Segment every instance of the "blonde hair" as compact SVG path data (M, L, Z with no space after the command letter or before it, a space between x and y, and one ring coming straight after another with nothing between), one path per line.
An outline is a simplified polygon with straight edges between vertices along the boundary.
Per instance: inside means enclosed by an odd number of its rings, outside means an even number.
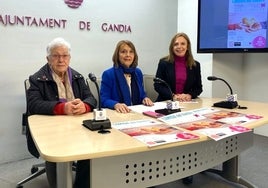
M187 48L185 56L186 58L186 66L190 68L193 68L191 67L196 66L196 63L193 57L191 49L191 45L190 38L185 33L181 32L182 33L177 33L171 40L169 47L169 56L168 54L165 58L168 62L173 63L175 60L175 55L173 50L174 44L177 38L179 37L183 37L187 42Z

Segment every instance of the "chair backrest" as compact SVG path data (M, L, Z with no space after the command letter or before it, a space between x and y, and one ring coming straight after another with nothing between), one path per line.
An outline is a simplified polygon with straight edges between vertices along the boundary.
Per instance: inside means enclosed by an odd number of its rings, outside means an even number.
M155 76L153 75L144 74L143 76L144 88L147 95L153 102L155 101L158 95L158 94L154 89L154 82L153 80Z
M25 95L26 103L26 109L24 113L22 115L22 134L25 135L26 133L26 131L28 123L28 111L27 96L27 90L29 89L30 85L29 79L25 79L24 82Z
M26 105L26 109L24 113L22 115L22 134L26 135L28 151L34 156L37 158L40 156L38 151L35 145L29 130L28 121L28 115L29 117L28 108L28 90L30 87L30 83L29 79L26 79L24 82L25 93Z
M97 89L95 83L93 82L88 78L86 78L86 83L93 95L97 101L97 104L99 104L98 95ZM101 81L98 77L97 79L97 83L99 87L100 90L100 85Z

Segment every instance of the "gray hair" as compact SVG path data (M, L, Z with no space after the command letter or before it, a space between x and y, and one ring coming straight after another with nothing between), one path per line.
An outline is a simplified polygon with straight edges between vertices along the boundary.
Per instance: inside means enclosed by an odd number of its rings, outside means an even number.
M68 42L64 39L60 37L59 37L54 39L48 44L47 49L47 56L51 55L51 52L53 48L60 46L64 46L68 48L69 54L71 50L71 46L69 42Z

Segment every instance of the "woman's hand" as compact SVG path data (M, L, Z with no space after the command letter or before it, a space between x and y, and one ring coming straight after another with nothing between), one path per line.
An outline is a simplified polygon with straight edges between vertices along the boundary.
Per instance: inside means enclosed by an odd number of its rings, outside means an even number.
M173 100L176 100L180 102L184 102L191 101L192 98L190 94L176 94L174 95L173 96Z
M65 109L64 107L65 113L65 114L70 115L77 115L82 114L86 112L86 108L84 102L79 99L75 99L72 101L66 102L65 105Z
M122 103L118 103L114 105L114 109L118 112L123 113L129 113L131 111L126 104Z
M153 106L154 104L151 100L150 98L146 97L145 97L142 102L144 105L149 106Z

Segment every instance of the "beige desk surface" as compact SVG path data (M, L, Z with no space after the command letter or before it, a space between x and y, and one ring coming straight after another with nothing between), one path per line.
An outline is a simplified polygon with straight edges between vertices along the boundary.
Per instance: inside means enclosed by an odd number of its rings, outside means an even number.
M100 134L96 131L90 131L82 125L82 121L86 119L92 119L92 113L87 113L87 114L76 116L58 116L36 115L29 116L29 124L32 135L42 158L47 161L56 162L65 162L86 159L100 158L101 157L126 154L151 150L171 147L198 142L209 140L206 136L201 135L199 140L180 142L149 148L141 142L115 129L110 129L111 133L107 134ZM264 103L245 101L238 101L239 105L248 107L248 109L227 109L229 110L249 114L262 115L263 118L246 126L250 128L254 128L268 123L268 104ZM126 114L121 114L111 110L107 110L108 118L113 122L125 121L143 119L148 119L149 117L133 112ZM198 99L198 103L185 103L180 105L184 106L183 111L188 110L205 107L211 107L213 103L222 100L220 99L203 98Z

